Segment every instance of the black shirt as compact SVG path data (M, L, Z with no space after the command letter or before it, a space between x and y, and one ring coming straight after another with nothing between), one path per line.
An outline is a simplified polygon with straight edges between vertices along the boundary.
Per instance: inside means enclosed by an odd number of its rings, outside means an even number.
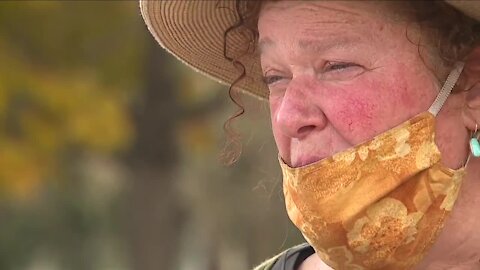
M277 260L271 269L272 270L297 270L301 263L307 258L311 255L315 253L314 249L307 243L289 249L284 252Z

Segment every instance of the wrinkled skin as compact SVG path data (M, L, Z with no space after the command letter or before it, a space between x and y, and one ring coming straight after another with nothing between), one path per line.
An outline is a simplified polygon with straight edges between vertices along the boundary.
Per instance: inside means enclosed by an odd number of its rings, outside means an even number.
M418 48L414 43L423 35L415 26L402 20L390 19L395 15L392 6L366 2L310 1L280 1L265 3L261 11L258 24L262 69L270 91L271 122L274 136L281 157L289 166L298 167L312 163L367 140L391 128L428 109L438 93L451 67L444 67L433 51L422 51L425 60L420 57ZM480 159L472 159L467 167L467 175L454 210L439 238L417 269L479 269L480 249L480 172ZM459 168L464 165L468 154L468 141L476 123L480 123L480 86L476 86L467 92L460 92L450 96L436 119L436 142L442 154L442 162L450 168ZM457 87L463 90L480 80L480 50L476 49L467 60L465 70ZM330 269L316 256L310 256L299 269ZM427 68L426 64L434 69Z

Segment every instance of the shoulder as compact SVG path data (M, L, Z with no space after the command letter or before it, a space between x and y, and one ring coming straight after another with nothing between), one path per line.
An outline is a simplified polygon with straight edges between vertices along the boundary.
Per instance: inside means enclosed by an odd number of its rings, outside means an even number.
M297 270L298 266L308 257L314 253L313 249L308 243L305 243L292 247L268 259L258 266L253 269L255 270Z

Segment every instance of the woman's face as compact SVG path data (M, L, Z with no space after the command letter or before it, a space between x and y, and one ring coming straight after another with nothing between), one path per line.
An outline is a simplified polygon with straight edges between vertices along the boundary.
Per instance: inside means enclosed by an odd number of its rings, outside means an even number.
M420 55L418 43L427 44L412 24L398 20L387 2L347 1L276 1L265 3L261 11L258 23L262 70L270 91L270 104L273 133L281 156L286 163L293 167L303 166L370 139L374 136L402 123L417 114L427 111L438 93L441 86L437 77L444 81L449 70L439 68L435 75L428 66L439 67L424 49ZM469 165L457 205L439 238L420 269L452 269L444 266L478 260L480 216L478 209L480 202L479 189L480 159L473 159ZM465 163L469 133L466 128L475 129L475 123L480 123L480 89L476 86L469 94L476 94L477 98L468 98L465 93L451 95L436 118L436 142L442 155L442 162L450 168L459 168ZM480 48L478 54L466 69L480 75ZM465 115L465 101L471 107ZM439 267L425 268L433 262Z
M410 28L407 38L407 23L392 19L387 6L376 3L325 1L282 1L264 3L258 23L262 70L270 91L271 118L274 136L281 156L286 163L293 167L304 166L367 140L391 128L428 109L438 93L441 86L436 77L421 58L415 38L415 30ZM465 158L465 150L450 151L456 147L450 144L454 136L465 136L454 131L446 137L438 136L437 142L443 154L443 161L452 167L459 167ZM451 109L458 105L453 96L449 101L438 118L437 133L442 134L438 129L463 130Z

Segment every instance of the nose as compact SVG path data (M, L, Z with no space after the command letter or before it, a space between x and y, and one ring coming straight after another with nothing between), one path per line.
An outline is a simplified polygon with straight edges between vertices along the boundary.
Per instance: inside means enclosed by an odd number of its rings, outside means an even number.
M319 98L313 96L315 93L315 89L311 85L298 83L292 80L289 87L286 91L274 115L273 124L278 126L278 128L284 135L292 138L303 139L313 132L324 129L327 124L327 119L319 103Z

